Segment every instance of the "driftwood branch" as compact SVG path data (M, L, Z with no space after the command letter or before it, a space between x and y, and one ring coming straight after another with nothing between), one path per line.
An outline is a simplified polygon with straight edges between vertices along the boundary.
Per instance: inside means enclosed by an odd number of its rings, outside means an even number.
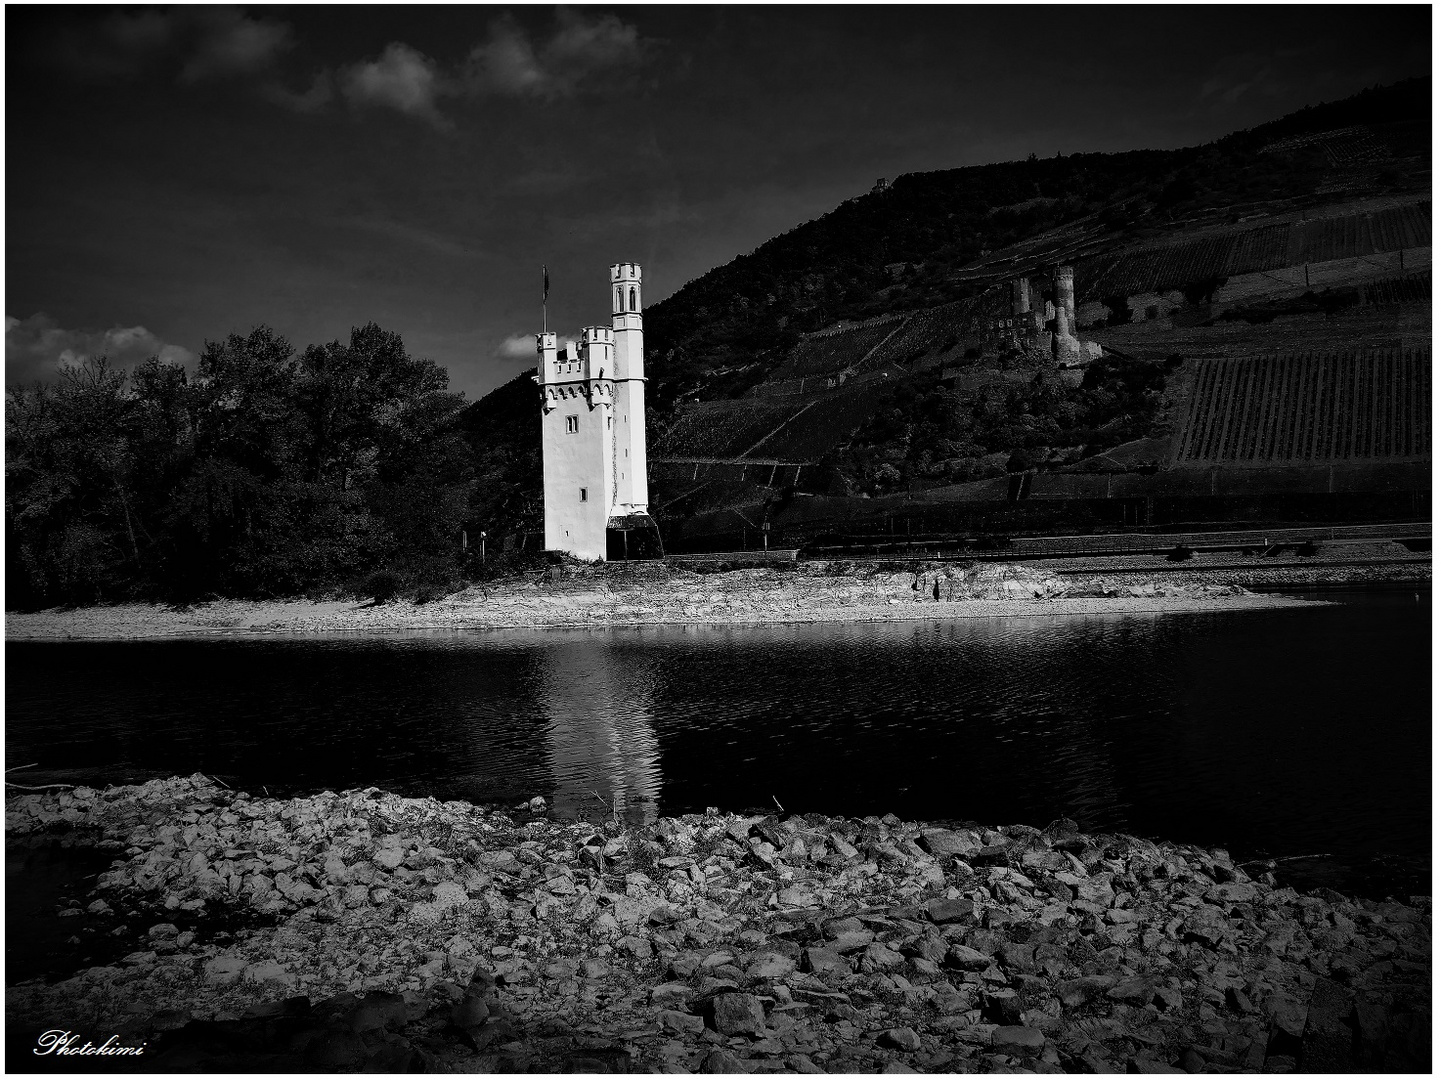
M41 792L59 790L73 790L76 785L70 784L56 784L33 786L27 786L6 782L6 787L21 791L36 792Z

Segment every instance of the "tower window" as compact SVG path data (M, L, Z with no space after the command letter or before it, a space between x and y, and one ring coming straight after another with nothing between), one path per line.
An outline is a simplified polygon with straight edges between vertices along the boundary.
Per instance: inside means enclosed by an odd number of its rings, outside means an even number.
M580 502L587 502L587 488L583 487L579 488L580 498Z
M633 312L637 310L637 303L636 290L631 287L629 295L629 310Z
M579 429L579 420L578 415L571 415L566 417L566 433L570 434L577 433Z

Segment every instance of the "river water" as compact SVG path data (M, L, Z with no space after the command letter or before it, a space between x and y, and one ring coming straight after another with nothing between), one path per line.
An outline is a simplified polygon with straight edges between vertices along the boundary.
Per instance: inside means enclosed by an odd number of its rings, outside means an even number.
M94 643L7 643L7 767L38 762L37 774L106 780L204 771L259 795L372 786L404 793L508 803L543 794L560 814L602 817L616 809L633 820L694 810L763 808L1039 825L1067 815L1086 828L1229 847L1239 858L1259 855L1420 856L1430 851L1430 590L1325 593L1331 605L1283 610L737 628L704 627Z

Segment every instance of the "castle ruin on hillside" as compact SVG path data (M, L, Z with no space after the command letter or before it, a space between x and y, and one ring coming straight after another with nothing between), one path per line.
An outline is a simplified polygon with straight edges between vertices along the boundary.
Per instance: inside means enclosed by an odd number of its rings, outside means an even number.
M1040 306L1032 307L1032 281L1027 275L1016 278L1011 281L1011 313L1009 317L995 319L990 330L999 344L1032 353L1046 349L1057 366L1070 366L1082 362L1090 356L1076 335L1074 272L1071 266L1058 266L1052 270L1050 288L1039 296Z

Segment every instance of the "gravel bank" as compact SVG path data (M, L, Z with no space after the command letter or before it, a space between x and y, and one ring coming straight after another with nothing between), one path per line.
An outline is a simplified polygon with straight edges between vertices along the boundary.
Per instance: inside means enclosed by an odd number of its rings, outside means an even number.
M6 990L12 1047L56 1026L146 1046L148 1057L103 1066L192 1071L344 1070L829 1072L1429 1070L1430 1053L1430 899L1357 903L1333 892L1308 897L1249 876L1223 852L1078 831L1070 821L1037 828L941 827L876 818L681 816L640 828L560 822L366 790L279 801L229 791L200 776L7 800L8 836L86 835L117 855L95 892L60 911L82 934L87 913L118 911L144 943L113 964ZM177 927L181 915L222 909L251 915L261 925L224 935Z
M783 569L752 569L706 574L656 565L569 566L557 577L539 576L470 589L430 604L287 601L279 602L218 601L183 609L138 604L6 615L7 640L122 639L274 633L322 633L686 624L764 624L931 618L979 618L1179 612L1294 606L1303 600L1247 593L1242 580L1218 582L1209 578L1179 581L1163 573L1098 574L1082 580L1056 574L1044 564L925 564L899 571L858 564L807 563Z

